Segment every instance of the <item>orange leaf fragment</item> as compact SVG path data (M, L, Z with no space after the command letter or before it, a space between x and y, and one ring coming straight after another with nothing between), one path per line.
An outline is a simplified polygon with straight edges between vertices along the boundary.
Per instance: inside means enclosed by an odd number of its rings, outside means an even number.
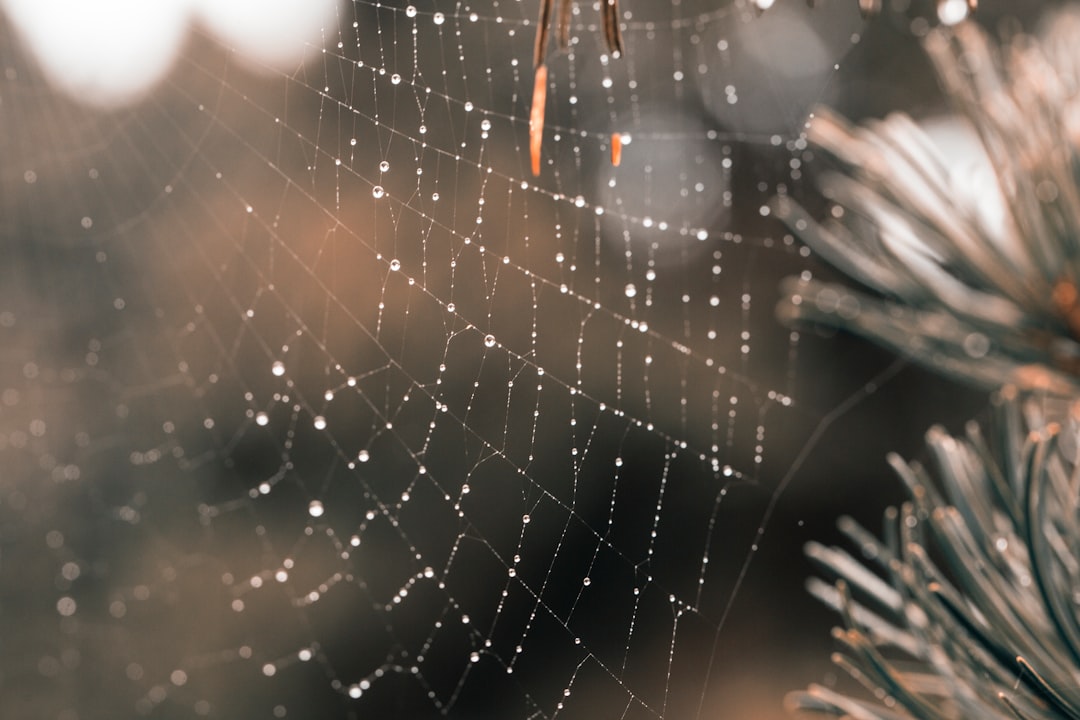
M540 175L541 155L547 86L547 69L545 64L541 64L536 67L534 90L529 122L530 150L532 172L535 177Z
M611 162L614 167L618 167L621 163L622 145L622 137L620 133L613 133L611 137Z

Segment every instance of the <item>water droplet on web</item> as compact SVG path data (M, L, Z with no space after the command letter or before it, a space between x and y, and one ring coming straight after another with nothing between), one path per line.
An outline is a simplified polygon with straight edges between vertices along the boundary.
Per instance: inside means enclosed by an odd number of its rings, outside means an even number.
M375 185L372 190L372 194L375 199L381 199L385 195L385 191L383 187L379 185Z
M391 271L396 271L400 270L401 265L399 260L395 258L391 260L389 266Z
M481 129L486 132L491 129L491 121L485 118L481 123Z
M359 462L365 463L370 460L370 454L367 449L363 449L359 451L357 458Z
M391 82L394 86L400 84L402 78L399 73L395 73L391 75Z
M496 343L496 340L494 336L490 334L485 336L484 341L485 346L489 348L494 347Z
M624 288L624 292L627 298L633 298L636 296L637 292L636 286L632 283L628 283Z
M314 500L309 503L308 513L311 517L316 518L321 517L324 513L324 508L322 503L318 500Z
M285 375L285 366L283 362L279 361L275 361L272 365L271 372L272 370L272 374L279 377Z
M269 419L267 413L263 412L258 412L255 417L256 424L260 426L267 426Z
M320 415L315 417L313 422L314 427L318 430L322 430L326 428L327 424L326 418Z
M380 163L379 168L380 172L384 173L389 171L390 165L388 161L384 160Z
M445 20L444 14L440 12L436 12L433 17L433 22L437 25L442 25Z
M412 5L408 5L406 9L406 13L407 17L412 18L416 17L417 13L416 7Z

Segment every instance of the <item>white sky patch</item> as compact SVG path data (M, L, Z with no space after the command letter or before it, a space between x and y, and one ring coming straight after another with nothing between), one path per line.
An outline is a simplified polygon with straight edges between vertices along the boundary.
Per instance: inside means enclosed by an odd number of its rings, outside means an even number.
M300 62L309 47L322 44L322 29L336 27L337 0L125 0L0 0L0 6L6 11L20 35L52 82L79 100L95 105L112 106L134 102L167 74L183 45L190 23L200 23L252 65L287 69Z

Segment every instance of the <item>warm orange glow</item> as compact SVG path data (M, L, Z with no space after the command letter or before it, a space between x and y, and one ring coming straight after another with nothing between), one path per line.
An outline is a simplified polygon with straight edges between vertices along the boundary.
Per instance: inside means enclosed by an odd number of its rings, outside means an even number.
M621 164L622 144L622 138L620 133L613 133L611 137L611 162L613 166L617 167Z
M529 124L531 165L533 175L537 177L540 173L541 154L547 85L547 69L545 64L539 64L536 69L534 88Z
M1080 292L1071 281L1062 279L1053 287L1052 300L1059 314L1065 321L1074 338L1080 337Z

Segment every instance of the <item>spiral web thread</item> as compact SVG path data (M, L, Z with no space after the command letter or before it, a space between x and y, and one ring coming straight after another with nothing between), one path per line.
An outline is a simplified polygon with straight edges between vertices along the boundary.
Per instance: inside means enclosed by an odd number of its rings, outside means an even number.
M542 175L532 179L527 152L534 6L526 3L354 3L314 59L291 75L249 73L225 50L197 37L167 84L136 107L112 115L90 112L50 92L12 42L4 45L2 180L6 245L0 308L4 462L10 472L0 485L0 555L7 648L1 661L4 716L75 717L425 717L691 717L716 715L725 615L766 524L761 512L800 448L799 428L820 429L823 415L798 409L798 336L772 321L777 277L806 269L805 252L759 211L780 183L800 180L802 112L788 107L784 133L738 131L749 88L713 80L749 61L733 40L756 16L747 3L624 3L625 58L603 58L597 11L585 2L574 12L572 52L552 58ZM613 132L626 142L619 168L608 160ZM788 436L770 455L773 434ZM782 169L754 180L761 166Z

